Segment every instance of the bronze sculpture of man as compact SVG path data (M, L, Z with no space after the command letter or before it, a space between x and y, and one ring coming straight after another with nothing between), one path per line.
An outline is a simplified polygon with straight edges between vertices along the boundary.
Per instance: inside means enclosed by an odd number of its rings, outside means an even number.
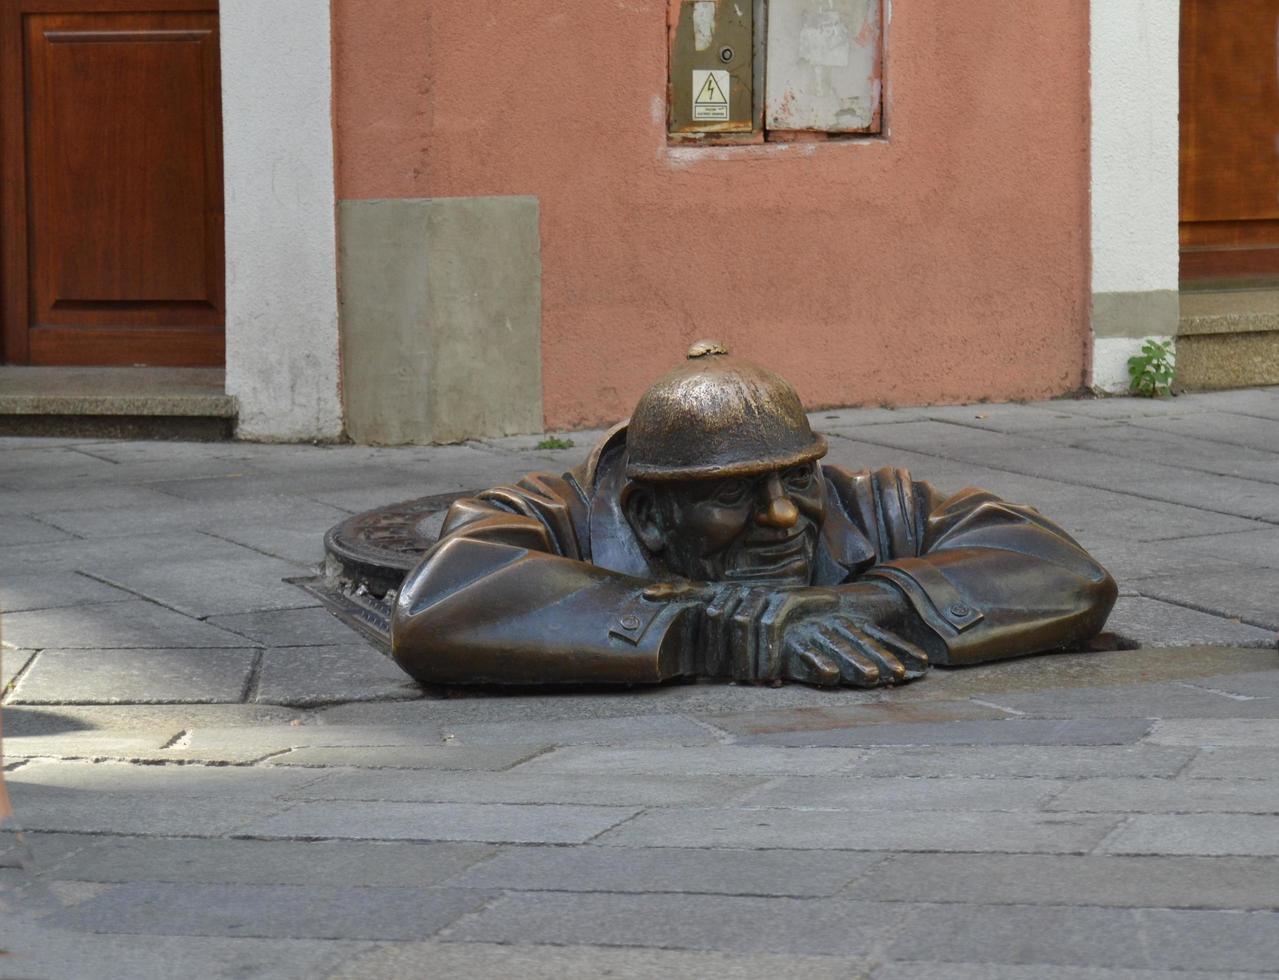
M1116 597L1115 581L1074 540L1032 508L1008 503L973 487L949 497L900 469L852 472L816 462L828 451L825 440L813 433L795 390L775 373L729 356L722 346L705 341L642 396L630 420L607 433L584 464L563 475L540 473L453 503L436 544L404 581L395 599L391 622L392 655L405 670L423 682L450 684L650 683L696 677L870 687L912 681L932 664L960 665L1078 647L1101 630Z

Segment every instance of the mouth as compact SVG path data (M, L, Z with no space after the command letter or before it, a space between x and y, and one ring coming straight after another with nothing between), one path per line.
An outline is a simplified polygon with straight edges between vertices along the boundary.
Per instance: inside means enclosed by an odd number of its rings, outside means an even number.
M811 536L807 528L780 540L748 541L742 545L731 568L727 571L727 577L733 580L784 579L807 577L811 555Z

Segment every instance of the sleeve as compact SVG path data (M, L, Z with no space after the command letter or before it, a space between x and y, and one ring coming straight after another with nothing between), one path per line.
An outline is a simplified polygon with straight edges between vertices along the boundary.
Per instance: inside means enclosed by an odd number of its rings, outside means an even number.
M448 515L439 540L402 584L392 612L392 655L402 668L422 682L482 684L653 683L689 673L695 621L694 603L650 602L641 595L649 582L599 568L584 560L572 518L575 508L586 506L572 485L561 478L535 474L514 487L501 487L455 502Z
M886 468L852 478L858 493L853 502L866 532L877 548L879 562L865 577L889 581L900 589L923 624L938 637L946 651L934 663L961 665L1079 646L1101 630L1114 603L1118 588L1109 573L1063 530L1031 507L1007 503L988 491L969 488L947 498L925 481L914 481L906 471Z

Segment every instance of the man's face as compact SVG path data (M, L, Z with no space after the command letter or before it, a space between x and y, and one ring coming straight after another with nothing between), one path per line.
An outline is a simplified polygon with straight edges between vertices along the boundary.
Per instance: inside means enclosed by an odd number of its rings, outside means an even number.
M811 582L819 530L825 518L824 482L814 462L752 476L706 479L652 484L656 515L664 536L663 558L672 571L694 581L732 581L806 585Z

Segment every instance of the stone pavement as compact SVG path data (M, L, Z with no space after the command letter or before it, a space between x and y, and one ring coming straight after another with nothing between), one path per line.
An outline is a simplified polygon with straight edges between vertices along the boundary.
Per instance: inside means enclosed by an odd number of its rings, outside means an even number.
M0 847L0 977L676 977L913 980L1155 980L1279 976L1279 388L1154 400L1116 400L814 413L831 438L831 461L858 466L902 465L948 489L974 482L1038 507L1069 529L1115 573L1123 592L1110 627L1138 650L1036 658L930 675L906 689L862 692L697 684L651 690L496 694L423 691L286 579L308 574L322 556L322 531L349 513L394 500L488 485L536 468L563 469L583 456L591 434L567 451L536 450L537 436L443 448L388 448L0 439L0 589L5 780L17 814Z

